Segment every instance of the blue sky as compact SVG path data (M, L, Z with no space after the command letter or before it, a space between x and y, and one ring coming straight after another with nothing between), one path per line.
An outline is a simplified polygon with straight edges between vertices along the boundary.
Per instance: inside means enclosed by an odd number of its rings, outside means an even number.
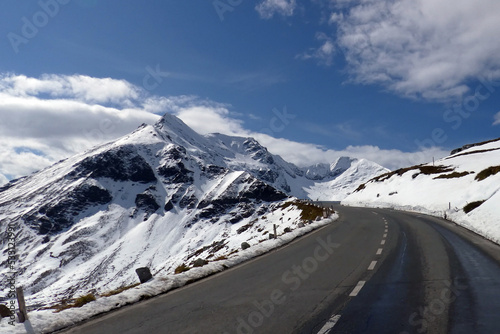
M26 174L92 145L123 135L143 122L154 122L159 114L166 111L174 113L199 132L215 131L254 136L272 151L300 164L330 161L341 155L365 157L391 168L426 161L464 144L498 137L500 117L500 42L497 37L500 26L497 16L500 6L496 0L463 1L447 0L377 0L218 0L214 1L58 0L25 1L4 0L0 4L0 98L1 133L0 174L8 179ZM78 122L78 131L64 124ZM114 122L112 126L103 126L106 120ZM89 139L88 133L100 134Z

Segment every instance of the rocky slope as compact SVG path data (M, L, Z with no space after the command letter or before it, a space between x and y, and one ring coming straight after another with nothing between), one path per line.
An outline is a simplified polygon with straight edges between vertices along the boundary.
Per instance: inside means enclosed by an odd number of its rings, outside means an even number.
M252 245L267 239L276 223L280 233L297 228L304 218L302 210L289 202L297 201L289 195L302 196L322 182L332 182L344 176L345 184L351 187L359 185L356 171L363 178L380 168L372 168L375 164L341 158L335 165L301 169L270 153L253 139L217 135L201 136L174 116L166 114L156 125L144 125L129 135L58 163L30 176L11 182L0 189L0 233L7 237L0 240L3 256L0 265L0 288L5 296L8 291L7 279L11 273L10 263L16 272L17 284L24 286L30 305L35 306L93 291L108 291L138 281L134 269L145 266L151 268L154 274L171 272L181 264L192 266L197 259L213 261L237 252L243 241ZM334 188L335 184L326 184L323 190ZM9 248L9 240L15 241L15 248Z
M213 134L208 136L222 151L226 158L226 164L230 169L243 170L272 186L292 196L314 200L335 201L340 201L355 190L359 185L378 175L388 172L389 170L373 162L363 159L358 159L347 157L341 157L331 164L318 164L306 167L299 167L286 161L279 156L271 154L266 148L262 146L253 138L234 137L218 134Z

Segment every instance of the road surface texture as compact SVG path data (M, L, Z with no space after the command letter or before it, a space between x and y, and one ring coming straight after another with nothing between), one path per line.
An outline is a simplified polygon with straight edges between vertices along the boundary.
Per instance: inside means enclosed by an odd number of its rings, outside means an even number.
M428 216L381 209L348 208L336 205L340 219L278 250L191 285L88 321L63 333L101 334L126 333L150 334L165 333L211 333L232 334L267 333L271 334L312 333L500 333L500 247L452 223Z

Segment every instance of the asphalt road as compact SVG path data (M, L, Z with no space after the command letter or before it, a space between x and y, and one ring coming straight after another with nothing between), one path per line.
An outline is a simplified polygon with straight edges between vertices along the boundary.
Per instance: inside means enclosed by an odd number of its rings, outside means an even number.
M92 320L63 332L92 334L111 333L219 333L224 334L247 333L402 333L500 333L500 247L464 229L442 220L422 215L379 209L364 209L335 206L342 218L280 249L214 276L158 297L127 307Z

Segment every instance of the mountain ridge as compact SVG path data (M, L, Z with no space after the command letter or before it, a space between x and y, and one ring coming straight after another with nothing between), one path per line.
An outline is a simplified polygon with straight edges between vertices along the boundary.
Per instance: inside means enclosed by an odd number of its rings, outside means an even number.
M183 263L189 265L194 261L193 254L200 258L212 260L237 253L243 241L255 246L274 233L272 225L277 224L280 233L297 229L304 223L303 212L296 204L297 199L293 195L305 185L313 189L318 180L308 179L304 170L271 153L254 139L219 135L201 136L173 115L167 114L153 126L144 124L130 134L59 162L36 173L10 182L0 192L0 233L6 233L9 225L15 226L19 283L23 285L32 305L39 305L89 291L111 290L135 282L136 276L132 269L148 265L154 272L170 272ZM2 270L0 289L6 292L7 272ZM327 173L324 180L332 181L340 176ZM6 250L5 240L1 240L0 245ZM0 268L8 268L4 259Z

